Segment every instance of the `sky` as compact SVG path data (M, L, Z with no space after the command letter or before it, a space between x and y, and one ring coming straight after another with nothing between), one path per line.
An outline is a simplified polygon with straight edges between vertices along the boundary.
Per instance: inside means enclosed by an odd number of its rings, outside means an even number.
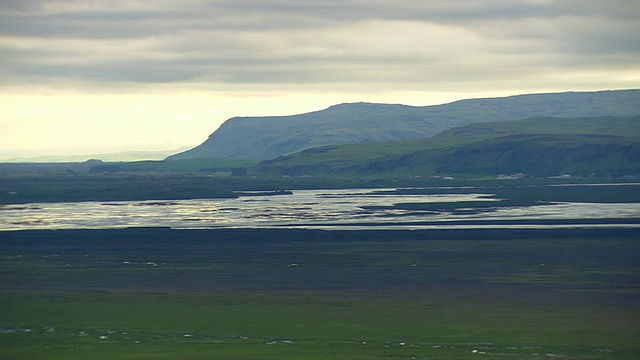
M640 88L640 1L634 0L171 0L0 0L0 159L43 155L99 153L129 150L163 150L200 144L228 118L239 116L289 115L318 110L340 103L360 101L414 105L434 105L467 98L494 97L528 93Z

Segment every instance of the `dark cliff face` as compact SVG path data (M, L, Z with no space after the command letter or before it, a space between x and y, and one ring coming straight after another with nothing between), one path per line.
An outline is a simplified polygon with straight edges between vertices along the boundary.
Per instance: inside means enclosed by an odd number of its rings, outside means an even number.
M195 148L172 156L167 159L225 158L244 159L269 159L302 150L327 145L351 144L360 143L398 141L431 137L445 130L474 123L515 120L531 117L547 116L566 117L621 115L640 115L640 90L523 95L503 98L465 100L443 105L420 107L397 105L360 103L336 105L324 110L293 116L234 118L228 120L202 144Z

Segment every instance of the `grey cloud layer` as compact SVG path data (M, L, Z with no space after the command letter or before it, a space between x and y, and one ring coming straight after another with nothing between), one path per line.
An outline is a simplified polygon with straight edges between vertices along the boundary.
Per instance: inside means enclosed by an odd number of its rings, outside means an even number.
M438 1L413 0L383 1L260 1L256 0L182 1L70 1L0 0L0 82L11 83L44 80L157 83L190 82L284 84L355 83L421 84L474 82L491 79L505 81L569 71L594 71L636 69L640 48L639 31L640 2L633 0L508 0L472 0Z

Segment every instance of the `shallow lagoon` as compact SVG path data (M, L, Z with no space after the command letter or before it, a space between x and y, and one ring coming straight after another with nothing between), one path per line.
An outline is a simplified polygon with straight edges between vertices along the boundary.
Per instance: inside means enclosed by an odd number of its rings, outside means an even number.
M365 229L374 226L379 229L481 228L486 227L514 228L535 227L584 227L588 225L600 227L640 227L640 203L626 203L552 202L511 206L505 206L491 193L471 192L466 187L464 193L450 187L450 193L440 194L404 194L393 189L297 190L290 195L266 196L258 193L233 199L209 199L162 201L44 203L0 206L0 230L49 229L81 229L141 227L165 227L189 229L252 228ZM395 207L393 204L455 204L448 209L434 211L426 209ZM479 208L472 203L483 202L487 204Z

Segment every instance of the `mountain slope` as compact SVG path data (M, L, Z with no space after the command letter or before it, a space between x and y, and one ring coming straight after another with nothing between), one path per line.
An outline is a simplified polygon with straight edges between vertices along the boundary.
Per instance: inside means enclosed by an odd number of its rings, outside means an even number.
M419 107L399 105L360 103L336 105L324 110L293 116L258 117L237 117L228 120L202 144L190 150L171 156L167 160L203 158L269 159L302 150L327 145L398 141L431 137L447 129L473 123L512 120L541 116L574 117L616 115L640 115L640 90L621 90L619 91L579 92L523 95L501 98L465 100L443 105Z
M307 150L261 163L253 169L254 173L276 175L339 175L384 177L456 173L477 174L524 173L540 176L549 176L563 173L584 174L593 173L623 175L640 173L640 116L612 117L614 116L579 118L535 118L516 121L473 124L445 131L431 138L401 142L331 146Z

